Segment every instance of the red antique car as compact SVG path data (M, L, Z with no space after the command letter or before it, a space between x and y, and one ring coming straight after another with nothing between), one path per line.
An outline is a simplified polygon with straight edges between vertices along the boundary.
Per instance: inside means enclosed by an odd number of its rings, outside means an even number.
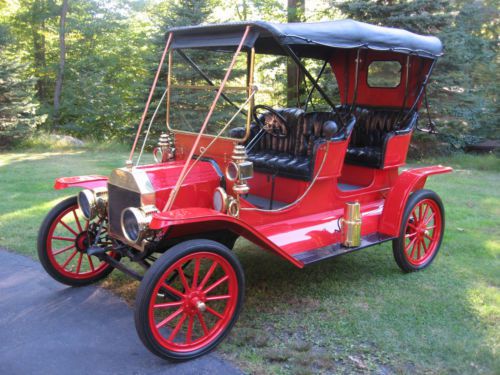
M137 293L134 318L139 337L150 351L166 359L183 360L203 355L218 345L233 327L242 307L245 286L243 269L231 248L240 236L300 267L392 240L394 258L403 272L418 271L430 265L441 246L445 222L443 205L437 193L423 188L429 176L452 171L444 166L403 169L429 78L443 47L436 37L418 35L402 30L375 26L349 20L316 23L282 24L251 22L176 28L168 31L166 44L127 164L112 171L109 177L96 175L56 178L55 189L84 188L77 196L68 197L51 210L40 228L37 252L46 271L59 282L74 286L86 285L105 278L115 267L142 281ZM160 111L165 112L166 126L153 153L156 163L141 165L140 160ZM140 140L143 144L136 158L134 152ZM150 115L150 103L157 102L156 110Z

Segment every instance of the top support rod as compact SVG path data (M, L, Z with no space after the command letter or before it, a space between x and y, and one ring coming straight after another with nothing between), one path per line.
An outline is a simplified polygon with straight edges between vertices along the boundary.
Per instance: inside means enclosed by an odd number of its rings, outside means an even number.
M132 163L132 160L138 140L151 102L161 71L167 52L169 49L173 38L173 34L169 33L168 39L164 50L162 55L158 69L155 76L153 84L150 90L149 96L143 113L131 151L129 157L129 163Z
M189 165L198 146L202 136L215 109L215 107L222 93L236 62L237 58L250 31L250 26L247 26L240 42L222 82L213 101L201 128L188 156L175 186L171 191L169 198L163 210L163 212L167 211L171 209L176 198L178 191L186 176Z

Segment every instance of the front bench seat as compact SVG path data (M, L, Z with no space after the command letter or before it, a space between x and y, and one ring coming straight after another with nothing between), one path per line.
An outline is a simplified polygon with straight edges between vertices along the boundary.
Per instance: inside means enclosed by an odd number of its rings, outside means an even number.
M301 179L307 179L310 173L309 166L309 159L305 151L305 146L302 141L303 132L303 128L302 124L304 115L304 110L297 108L287 108L277 110L287 121L288 136L284 138L280 138L274 137L269 134L264 134L254 147L248 151L248 159L253 162L255 170L272 174ZM250 140L258 133L259 129L257 125L252 124ZM261 114L263 122L267 114Z
M287 108L276 111L287 119L288 134L286 138L278 138L266 133L248 153L249 160L253 162L256 171L287 177L309 181L312 177L316 147L318 143L328 139L346 139L352 130L354 123L353 119L346 128L340 131L330 122L335 120L337 115L331 112L314 112L305 114L303 110L296 108ZM256 124L252 124L250 134L250 141L260 130ZM243 135L244 129L234 129L231 136Z

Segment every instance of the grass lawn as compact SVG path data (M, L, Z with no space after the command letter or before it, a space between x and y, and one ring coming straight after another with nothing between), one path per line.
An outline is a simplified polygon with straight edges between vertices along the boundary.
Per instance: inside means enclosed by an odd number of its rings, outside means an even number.
M500 374L499 352L500 329L500 160L493 156L484 157L461 155L447 159L429 160L422 164L440 163L455 166L455 173L430 178L426 186L440 193L445 205L447 224L443 246L433 265L422 273L402 274L394 263L390 244L386 244L321 263L300 270L273 255L263 252L248 242L239 239L236 249L246 273L247 284L245 305L237 325L218 351L250 373L365 373ZM123 166L127 151L115 148L110 151L67 150L59 151L31 150L0 154L0 246L35 257L37 228L47 211L60 199L75 192L52 190L53 179L58 176L93 173L108 174L113 167ZM137 284L116 271L103 284L132 302Z

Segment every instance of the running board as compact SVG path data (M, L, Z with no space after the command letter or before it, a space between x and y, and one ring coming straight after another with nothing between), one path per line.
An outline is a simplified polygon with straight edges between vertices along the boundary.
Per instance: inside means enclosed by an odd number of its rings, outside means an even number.
M338 243L330 245L320 248L299 253L292 255L295 259L301 262L305 265L308 265L320 261L331 258L362 249L394 239L393 237L377 233L373 233L362 237L360 246L351 248L343 246L342 244Z

